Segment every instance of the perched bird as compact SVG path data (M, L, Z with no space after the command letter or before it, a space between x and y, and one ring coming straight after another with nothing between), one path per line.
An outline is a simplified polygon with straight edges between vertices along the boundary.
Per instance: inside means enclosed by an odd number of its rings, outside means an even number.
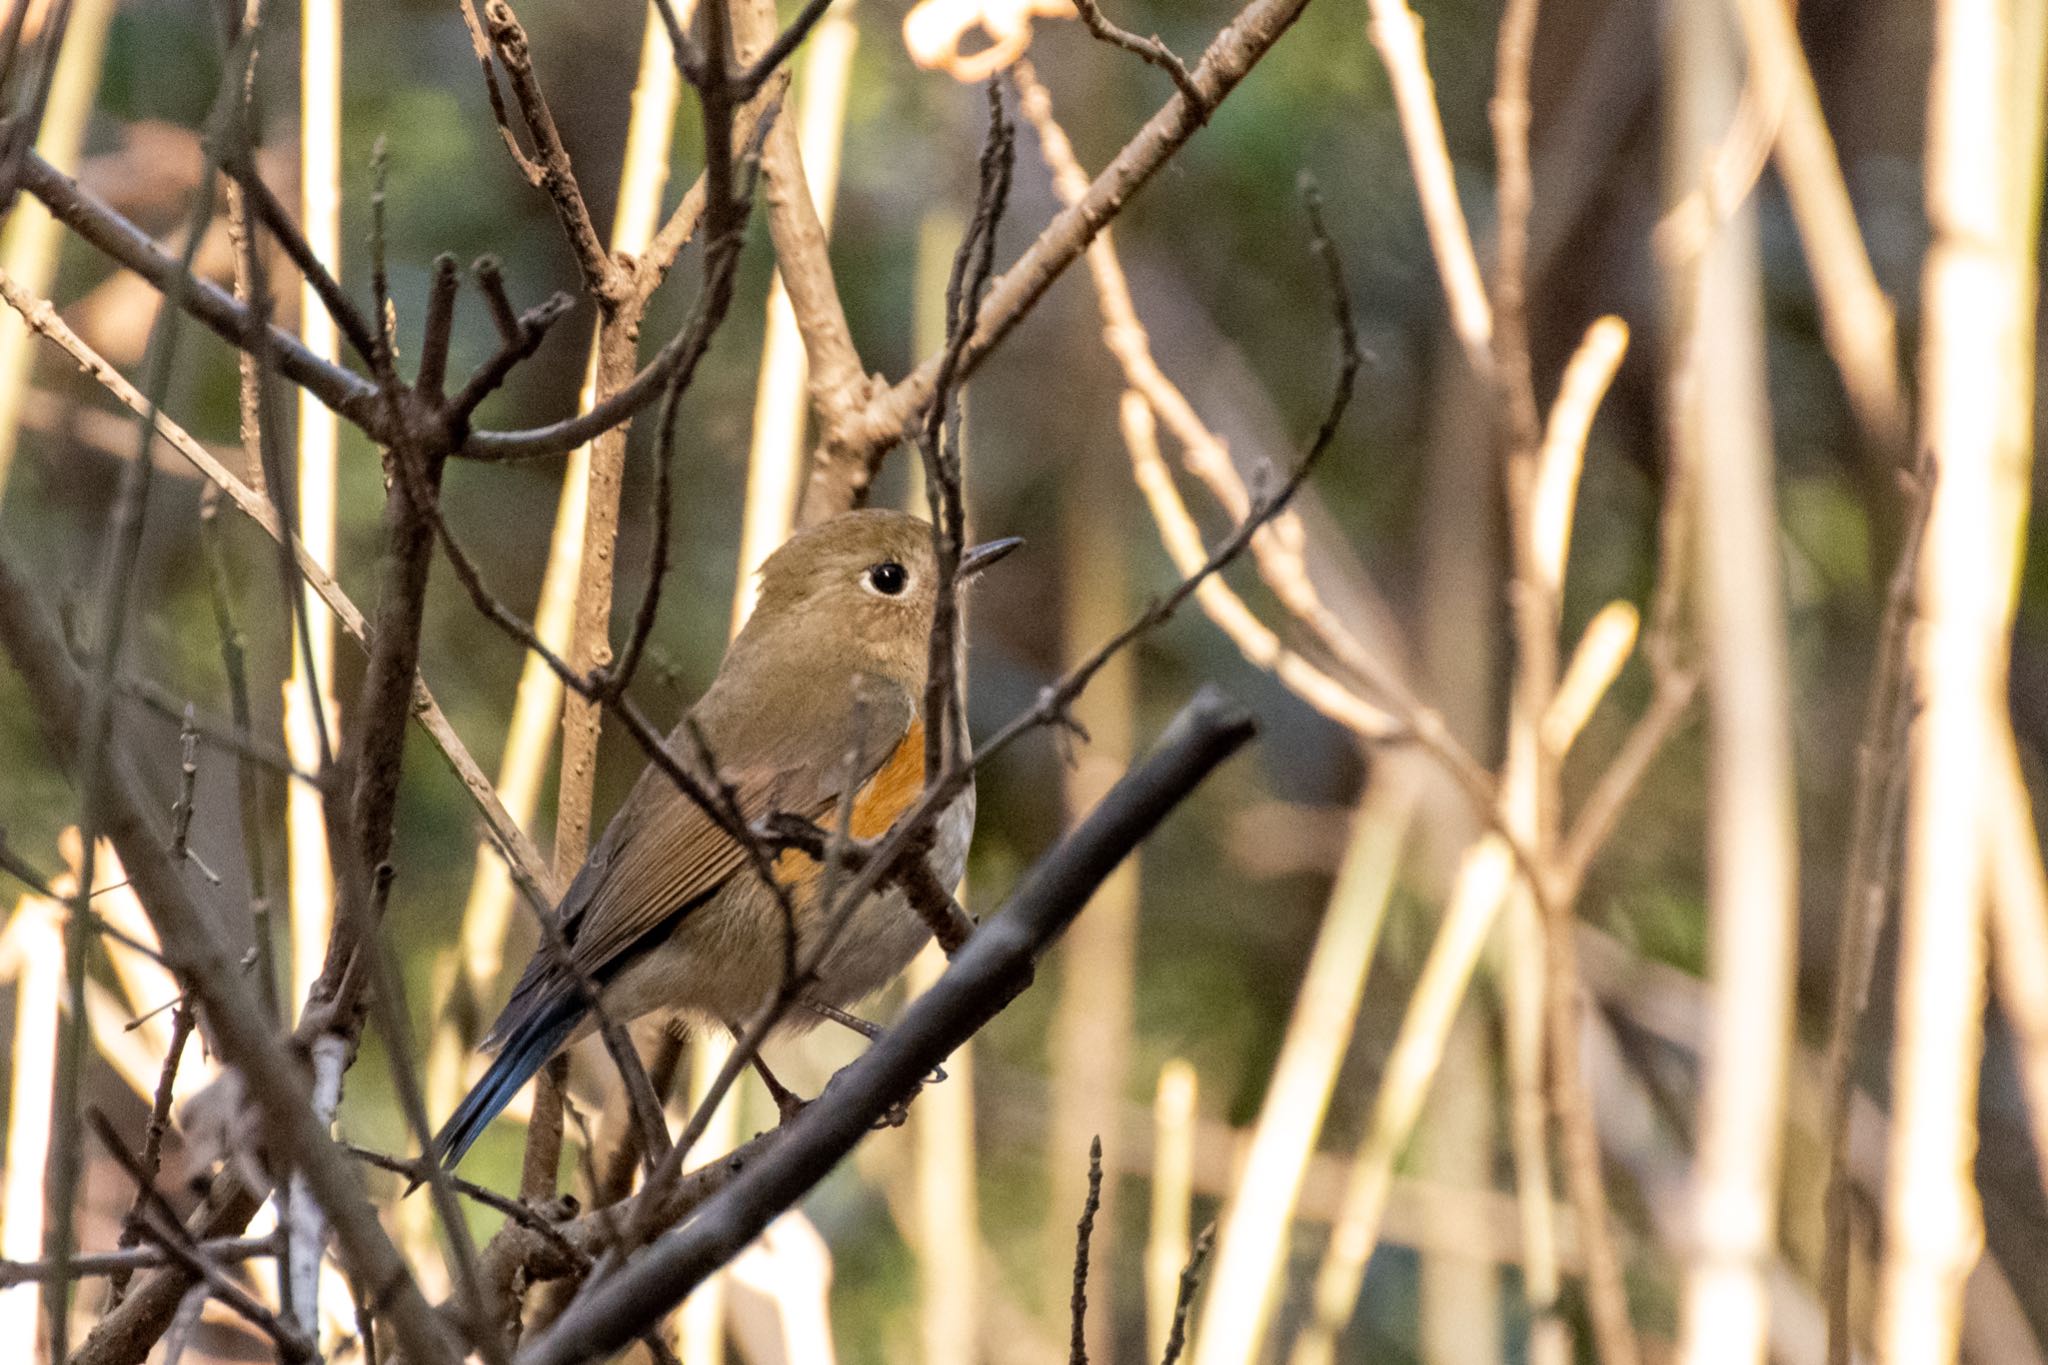
M924 701L937 578L929 525L902 512L851 512L796 534L762 565L758 606L726 653L715 679L671 738L671 753L695 753L694 727L749 823L786 811L831 829L845 791L853 789L849 832L860 840L878 837L917 799L924 781ZM747 862L746 850L650 764L560 901L555 920L575 968L564 971L544 943L529 962L482 1046L497 1055L434 1141L437 1157L451 1167L519 1090L557 1051L595 1026L577 975L597 985L607 1017L620 1024L655 1010L675 1010L711 1025L728 1027L753 1015L781 985L785 963L784 912ZM806 1001L842 1011L894 978L924 944L929 931L900 889L890 889L857 908L806 992ZM795 908L799 961L825 922L819 863L792 850L774 864ZM940 886L954 886L964 870L975 810L971 786L939 817L930 846L930 867ZM1022 543L1011 538L973 547L960 558L962 583ZM789 1024L808 1027L820 1014L799 1010Z

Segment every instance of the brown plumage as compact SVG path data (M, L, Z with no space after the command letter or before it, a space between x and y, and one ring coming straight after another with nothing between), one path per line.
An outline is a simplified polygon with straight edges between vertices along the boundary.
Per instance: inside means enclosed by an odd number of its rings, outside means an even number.
M849 784L854 791L852 833L864 839L884 833L923 787L923 697L936 574L928 525L901 513L872 510L846 514L794 536L763 565L759 603L690 716L750 822L786 810L829 826ZM547 1058L591 1025L575 981L578 971L600 986L607 1015L622 1022L656 1009L675 1009L717 1025L749 1016L779 987L785 958L782 912L745 863L745 851L652 766L647 767L562 899L556 918L575 968L565 973L543 948L529 963L483 1045L499 1055L435 1140L438 1155L451 1165ZM896 891L861 904L820 969L811 997L830 1006L848 1007L898 974L928 936L922 922ZM940 817L932 853L932 872L947 886L961 876L973 820L972 787ZM796 906L800 954L822 925L815 862L786 854L777 869ZM1018 543L1006 540L968 552L962 572L977 571ZM668 746L681 758L695 751L681 725Z

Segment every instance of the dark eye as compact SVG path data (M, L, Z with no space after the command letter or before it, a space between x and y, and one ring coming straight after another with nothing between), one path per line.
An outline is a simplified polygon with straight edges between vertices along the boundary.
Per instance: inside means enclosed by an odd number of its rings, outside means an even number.
M892 561L887 561L871 567L866 574L868 585L879 594L892 597L901 594L908 582L908 573L902 564Z

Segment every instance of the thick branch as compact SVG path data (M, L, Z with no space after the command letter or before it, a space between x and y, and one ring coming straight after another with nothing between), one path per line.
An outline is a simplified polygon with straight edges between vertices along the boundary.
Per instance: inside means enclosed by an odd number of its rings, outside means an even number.
M874 1123L1030 983L1035 963L1078 913L1098 884L1213 768L1250 738L1254 726L1245 711L1207 689L1186 706L1151 756L1122 779L1084 823L1038 863L1007 905L975 934L936 984L858 1060L839 1073L764 1157L698 1210L689 1223L667 1234L586 1294L520 1356L521 1365L569 1365L620 1349L756 1236L775 1216L795 1203L857 1145Z

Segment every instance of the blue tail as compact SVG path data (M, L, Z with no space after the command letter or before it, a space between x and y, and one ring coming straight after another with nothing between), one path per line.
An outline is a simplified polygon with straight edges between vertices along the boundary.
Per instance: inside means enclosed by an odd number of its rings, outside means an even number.
M580 1003L567 992L523 1021L509 1034L486 1073L466 1096L434 1141L434 1153L443 1166L452 1170L492 1120L571 1036L585 1011Z

